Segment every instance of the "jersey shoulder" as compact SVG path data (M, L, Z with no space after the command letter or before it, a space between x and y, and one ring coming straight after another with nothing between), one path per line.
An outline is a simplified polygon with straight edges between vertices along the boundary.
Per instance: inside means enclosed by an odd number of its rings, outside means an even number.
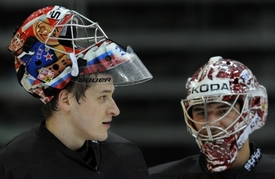
M275 174L275 155L267 154L262 154L262 156L259 162L256 166L252 171L254 172L261 173L271 173ZM249 162L249 163L253 164L253 161ZM250 159L253 160L253 159L254 158Z
M0 151L0 156L1 160L3 157L10 157L10 155L20 155L24 153L26 154L33 143L35 139L35 132L37 127L35 127L23 132L16 136L5 145Z
M45 142L41 138L36 132L40 126L36 126L22 133L15 137L3 147L0 151L0 164L1 166L5 166L7 168L24 168L34 166L40 163L51 159L52 158L56 157L58 155L56 152L54 147L47 147L50 145ZM27 165L22 166L22 162L23 162Z
M198 154L199 155L195 155L187 157L183 159L178 160L165 163L154 166L149 168L149 173L151 177L157 175L164 175L168 176L171 175L179 176L183 174L184 173L197 173L201 172L200 164L199 163L199 159L200 155Z

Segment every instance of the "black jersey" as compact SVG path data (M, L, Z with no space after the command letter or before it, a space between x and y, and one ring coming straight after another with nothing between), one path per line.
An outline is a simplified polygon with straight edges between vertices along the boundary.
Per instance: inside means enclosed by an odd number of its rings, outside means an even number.
M222 172L212 173L208 171L206 165L206 161L203 155L204 154L200 154L188 157L184 159L179 160L162 164L149 168L150 179L257 179L261 178L268 179L274 179L275 175L275 156L273 155L262 154L259 148L254 144L250 143L251 156L241 169L235 170L227 170Z
M43 123L19 135L9 142L5 147L0 150L0 179L110 179L138 179L149 178L147 167L145 161L141 152L136 145L113 133L109 132L109 136L105 142L86 141L82 148L77 151L73 151L68 148L56 138L53 134L48 131L43 124Z

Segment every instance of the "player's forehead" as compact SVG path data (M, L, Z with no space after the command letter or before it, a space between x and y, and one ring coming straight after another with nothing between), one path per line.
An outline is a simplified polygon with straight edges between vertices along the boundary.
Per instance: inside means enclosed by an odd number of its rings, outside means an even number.
M206 106L207 108L208 109L218 109L227 108L231 106L227 103L219 102L213 102L211 103L203 104L199 104L195 105L192 107L192 111L201 110L205 110Z
M95 86L89 89L91 90L87 90L86 94L87 93L100 94L109 94L107 93L111 94L113 93L115 89L114 85L110 84L102 85L98 84L100 85L93 85Z
M85 80L89 80L91 82L90 84L92 85L91 88L88 89L86 93L100 94L105 93L113 93L115 89L113 82L113 80L112 75L108 74L100 73L98 74L93 74L88 76L90 77L86 77Z

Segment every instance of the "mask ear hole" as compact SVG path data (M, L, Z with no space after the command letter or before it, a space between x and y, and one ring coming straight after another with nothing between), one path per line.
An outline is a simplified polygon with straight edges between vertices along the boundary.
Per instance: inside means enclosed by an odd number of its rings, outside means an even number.
M260 104L260 98L256 98L254 101L254 104Z
M23 46L23 52L24 50L27 54L30 50L32 46L33 47L34 44L37 40L35 37L31 36L27 38Z
M238 84L239 82L239 81L236 77L233 82L234 84Z

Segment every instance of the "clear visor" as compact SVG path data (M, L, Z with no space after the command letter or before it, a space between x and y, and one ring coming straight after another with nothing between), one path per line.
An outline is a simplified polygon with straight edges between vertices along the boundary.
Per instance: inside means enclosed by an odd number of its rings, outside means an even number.
M71 80L72 81L76 83L91 85L98 81L100 79L94 79L94 76L90 74L98 74L96 73L104 74L108 75L115 87L133 85L145 82L153 78L151 74L139 58L133 51L129 46L126 51L127 53L123 56L121 56L112 60L99 63L79 68L79 75ZM105 81L104 78L100 80Z
M232 97L218 95L216 96L210 96L189 100L182 100L181 102L184 112L185 121L192 135L200 141L212 141L220 139L226 138L239 131L243 129L248 125L244 121L243 116L241 116L242 112L242 105L238 102L239 96L238 94L236 98L227 101L222 99L229 99Z

